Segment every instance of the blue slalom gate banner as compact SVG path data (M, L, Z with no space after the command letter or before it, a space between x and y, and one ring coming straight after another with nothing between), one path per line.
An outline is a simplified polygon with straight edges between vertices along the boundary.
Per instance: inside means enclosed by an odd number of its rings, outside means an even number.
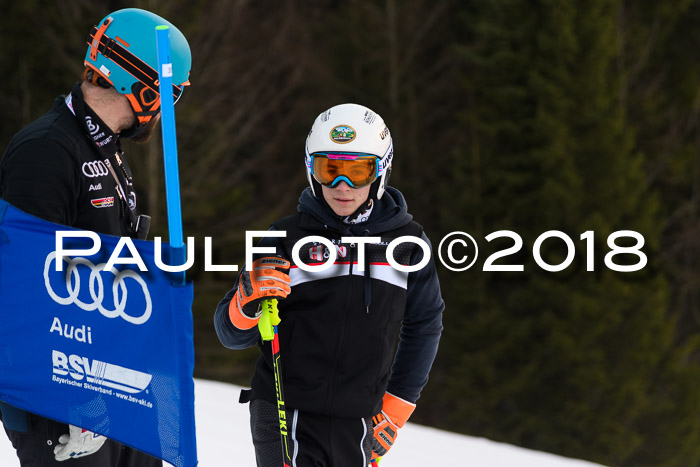
M104 267L120 241L119 237L99 234L101 249L90 256L57 256L56 231L84 232L48 222L22 212L0 199L0 400L24 410L99 433L167 461L177 467L196 466L193 369L194 361L191 308L193 297L192 284L173 285L173 276L155 266L154 242L127 239L136 247L136 251L118 248L123 259L139 256L147 272L132 264L116 264L107 271ZM88 249L96 243L93 239L68 236L62 241L64 249ZM57 271L57 261L62 264L62 271Z

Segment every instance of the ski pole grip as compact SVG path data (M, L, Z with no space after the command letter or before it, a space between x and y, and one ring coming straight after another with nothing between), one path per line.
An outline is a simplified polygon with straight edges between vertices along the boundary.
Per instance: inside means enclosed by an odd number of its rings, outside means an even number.
M261 315L258 323L258 327L263 341L271 341L274 337L274 328L280 321L277 305L277 299L264 299L261 304Z

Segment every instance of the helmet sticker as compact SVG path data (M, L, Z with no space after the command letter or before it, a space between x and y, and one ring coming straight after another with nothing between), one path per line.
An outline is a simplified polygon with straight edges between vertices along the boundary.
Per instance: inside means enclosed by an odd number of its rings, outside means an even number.
M371 125L375 121L376 117L376 115L374 112L370 111L366 111L365 114L364 118L364 122Z
M330 138L336 143L341 144L345 144L350 142L354 140L356 136L355 130L351 127L347 125L338 125L333 128L330 133Z
M105 65L101 65L100 67L100 71L105 77L109 77L111 73L111 72Z
M381 160L381 164L378 169L378 174L383 174L386 169L386 168L390 166L392 162L394 153L393 148L393 143L385 155Z

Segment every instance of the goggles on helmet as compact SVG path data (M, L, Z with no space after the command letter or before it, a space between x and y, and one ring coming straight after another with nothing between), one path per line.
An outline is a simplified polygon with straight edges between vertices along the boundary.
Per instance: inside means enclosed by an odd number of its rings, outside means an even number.
M334 187L343 180L350 186L354 188L360 188L371 184L378 178L379 172L378 156L368 154L327 152L329 153L315 153L310 156L310 171L315 180L322 185L329 187Z
M98 27L93 27L87 39L91 59L95 61L98 52L111 60L130 74L136 79L129 90L122 89L118 91L126 95L138 118L140 123L144 124L150 121L151 117L158 114L160 110L159 79L158 73L155 69L123 47L118 41L107 36L105 31L112 20L111 16ZM172 86L173 98L175 103L179 100L185 87L190 82L185 82L178 86L174 82ZM109 78L105 76L95 67L92 80L94 85L99 76L110 82Z

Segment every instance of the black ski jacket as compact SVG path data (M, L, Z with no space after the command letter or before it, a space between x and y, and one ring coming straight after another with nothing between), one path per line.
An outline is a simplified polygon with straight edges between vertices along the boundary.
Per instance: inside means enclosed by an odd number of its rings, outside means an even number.
M93 143L78 124L76 117L62 95L56 99L53 106L47 113L18 132L11 140L0 163L0 197L21 210L52 222L81 229L119 236L132 236L127 226L126 205L119 197L114 179Z
M343 417L371 417L380 411L385 390L412 403L418 399L435 357L442 328L441 318L444 307L433 259L417 272L400 272L389 265L386 256L387 245L395 238L407 235L428 240L419 224L413 222L400 191L390 187L372 212L368 221L356 224L345 224L307 188L301 195L298 213L273 223L271 230L285 230L286 238L264 238L258 246L275 246L280 255L292 261L290 273L292 292L279 305L281 321L279 331L285 401L288 407L313 413ZM229 303L236 290L234 286L220 303L215 314L215 327L220 340L227 348L240 349L258 344L262 351L251 384L255 397L274 402L276 398L270 344L261 342L257 327L244 331L233 326L228 315ZM300 240L311 235L324 236L335 244L337 258L333 266L324 272L304 272L293 263L291 252L293 247L300 239L299 258L306 264L325 262L328 252L324 244ZM403 243L392 254L401 265L417 265L423 258L423 250L413 243ZM358 269L358 245L340 242L342 236L381 237L381 242L366 245L364 272ZM398 350L395 339L400 330Z

